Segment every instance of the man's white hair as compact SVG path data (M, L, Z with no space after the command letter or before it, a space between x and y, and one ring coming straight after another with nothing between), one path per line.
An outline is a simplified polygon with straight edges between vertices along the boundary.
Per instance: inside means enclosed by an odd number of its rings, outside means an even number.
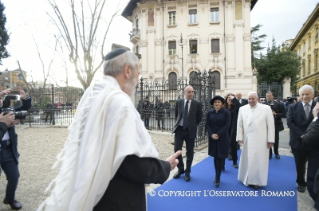
M300 96L301 92L308 89L309 90L313 93L311 94L314 94L314 90L312 86L308 85L306 85L302 86L299 90L299 94Z
M253 92L249 92L247 95L248 98L250 96L248 95L254 94L258 99L258 94L257 93L252 91Z
M135 67L138 63L138 57L133 53L129 51L126 52L112 59L105 61L103 67L103 71L104 75L109 75L115 77L122 72L125 65L128 64L130 65L133 72L134 74L135 70Z

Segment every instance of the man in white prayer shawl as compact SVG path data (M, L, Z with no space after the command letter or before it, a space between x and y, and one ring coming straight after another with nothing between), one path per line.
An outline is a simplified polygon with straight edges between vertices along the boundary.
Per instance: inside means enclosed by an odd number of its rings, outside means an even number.
M83 95L79 104L72 124L69 128L69 135L63 150L58 156L57 162L61 161L61 167L58 175L47 188L48 191L54 183L55 185L50 195L37 210L58 211L82 211L121 210L126 211L133 210L146 211L145 184L152 183L165 183L170 173L178 163L177 157L181 154L181 151L177 152L165 161L157 159L158 153L141 119L130 98L136 89L139 75L138 64L138 59L135 54L124 49L116 49L106 55L103 68L104 76L95 84L90 86Z
M236 139L240 146L242 146L242 151L239 165L238 178L245 186L250 186L257 190L261 186L266 186L268 177L269 155L269 150L273 145L275 136L274 119L272 111L270 107L266 105L258 103L258 95L254 92L250 92L248 95L248 104L239 109L237 129L237 135Z

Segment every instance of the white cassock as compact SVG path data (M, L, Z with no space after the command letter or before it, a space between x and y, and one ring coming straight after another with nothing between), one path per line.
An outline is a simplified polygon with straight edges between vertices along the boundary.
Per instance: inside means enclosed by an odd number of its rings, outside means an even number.
M268 177L269 155L269 149L266 142L274 143L275 133L274 123L274 119L273 114L271 108L267 105L257 103L256 106L252 107L249 104L242 107L239 110L237 129L237 134L236 141L244 141L239 165L238 178L245 186L251 185L266 186Z
M49 186L55 185L50 195L42 204L38 209L38 211L45 209L47 211L89 211L98 203L107 188L110 181L113 177L124 159L128 155L136 155L139 157L145 157L158 158L158 153L147 130L146 130L142 121L129 96L123 92L115 78L110 76L104 76L97 84L92 84L85 92L77 108L75 116L69 130L69 135L63 150L58 156L58 161L55 165L61 162L61 167L59 173Z

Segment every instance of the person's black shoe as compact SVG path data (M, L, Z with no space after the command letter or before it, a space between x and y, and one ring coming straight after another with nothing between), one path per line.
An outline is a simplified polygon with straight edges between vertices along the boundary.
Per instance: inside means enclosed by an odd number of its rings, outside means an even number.
M298 185L298 186L297 190L302 193L305 192L305 186Z
M182 172L178 170L174 175L173 178L177 179L178 178L179 178L181 174L184 174L184 171Z
M187 182L189 182L191 180L190 173L185 173L184 181L185 180Z
M237 169L238 167L238 165L237 164L233 164L233 167Z
M13 200L13 202L8 202L5 198L3 202L5 204L9 204L11 208L11 209L16 210L20 210L22 207L21 203L16 200Z
M232 160L232 157L229 153L228 158L228 160Z
M251 187L256 190L260 189L259 188L259 186L257 185L248 185Z
M269 159L272 159L272 155L271 156L270 154Z
M219 187L220 183L221 182L217 182L215 179L214 182L214 183L216 187Z
M278 154L275 155L276 159L280 159L280 155Z

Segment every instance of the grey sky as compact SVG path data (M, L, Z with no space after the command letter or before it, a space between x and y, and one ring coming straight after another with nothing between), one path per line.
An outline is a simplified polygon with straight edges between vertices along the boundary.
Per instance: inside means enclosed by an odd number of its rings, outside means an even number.
M294 39L298 33L304 23L305 23L309 16L315 8L319 0L259 0L251 13L251 27L259 24L263 25L259 33L257 34L266 34L267 36L263 45L264 47L271 46L273 37L275 38L277 45L289 39Z

